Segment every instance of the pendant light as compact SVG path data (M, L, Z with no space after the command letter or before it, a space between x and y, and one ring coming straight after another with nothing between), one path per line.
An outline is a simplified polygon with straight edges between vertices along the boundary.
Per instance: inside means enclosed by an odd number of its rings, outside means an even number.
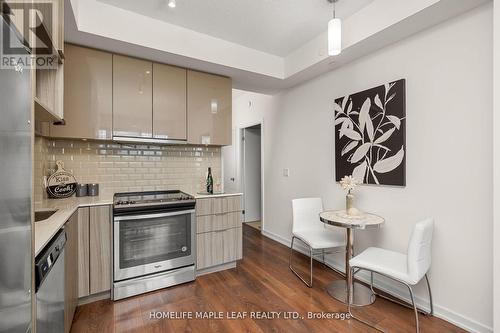
M342 37L342 28L341 19L336 17L336 11L335 5L338 0L326 0L330 3L333 3L333 17L328 23L328 54L331 56L335 56L340 54L342 49L341 43Z
M168 6L171 8L175 8L176 6L176 1L174 0L169 0L168 2Z

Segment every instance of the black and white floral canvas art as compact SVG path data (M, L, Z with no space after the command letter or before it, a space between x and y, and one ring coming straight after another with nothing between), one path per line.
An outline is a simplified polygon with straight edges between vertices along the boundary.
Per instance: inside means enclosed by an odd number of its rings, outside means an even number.
M406 146L405 137L406 121L405 80L401 79L381 86L340 98L336 99L334 104L335 122L335 167L336 181L347 175L351 175L361 182L367 184L404 186L406 182L405 175Z

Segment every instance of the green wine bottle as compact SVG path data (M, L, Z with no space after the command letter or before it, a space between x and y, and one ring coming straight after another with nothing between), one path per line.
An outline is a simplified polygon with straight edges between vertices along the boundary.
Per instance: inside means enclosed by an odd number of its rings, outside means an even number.
M209 167L208 170L208 172L206 184L206 189L207 193L212 194L213 194L213 179L211 171L211 167Z

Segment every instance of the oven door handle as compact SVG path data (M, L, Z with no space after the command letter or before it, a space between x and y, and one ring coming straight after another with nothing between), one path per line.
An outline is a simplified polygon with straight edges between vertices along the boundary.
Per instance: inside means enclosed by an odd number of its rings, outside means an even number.
M190 214L194 213L196 211L193 209L191 210L187 210L172 212L167 213L147 214L137 215L121 216L117 216L113 218L115 222L131 220L139 220L150 219L166 217Z

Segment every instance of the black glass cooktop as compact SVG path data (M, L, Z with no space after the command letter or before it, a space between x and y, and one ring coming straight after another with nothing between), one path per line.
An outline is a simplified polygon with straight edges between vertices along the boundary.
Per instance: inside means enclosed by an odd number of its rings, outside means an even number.
M114 197L114 207L127 206L135 206L154 205L163 204L176 203L184 201L190 201L194 200L194 197L181 191L175 190L170 191L163 191L141 192L117 193Z

